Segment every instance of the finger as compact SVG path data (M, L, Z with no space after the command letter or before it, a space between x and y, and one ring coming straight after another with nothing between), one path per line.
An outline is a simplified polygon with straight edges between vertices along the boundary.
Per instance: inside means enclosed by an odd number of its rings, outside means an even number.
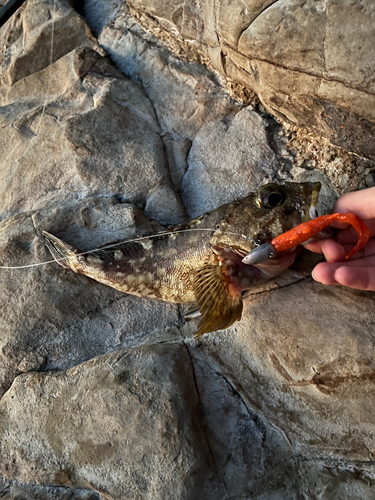
M369 240L369 241L365 246L365 247L355 254L349 259L349 261L361 259L369 257L375 256L375 240L374 238ZM345 245L345 244L341 246L344 248L345 254L345 255L352 249L353 245Z
M340 262L330 263L328 264L338 267L345 265L345 266L350 267L356 268L361 267L375 267L375 256L367 256L369 257L364 257L360 259L350 259L344 262Z
M332 239L326 239L319 241L313 242L307 245L306 244L306 248L311 251L317 253L323 253L325 257L327 262L336 262L345 260L345 256L348 250L347 250L341 245L336 242ZM348 245L348 249L352 249L352 245Z
M345 260L344 256L352 249L356 241L353 241L352 244L340 244L331 239L326 239L324 240L312 242L305 246L308 250L317 253L324 253L327 262L337 262ZM354 260L361 259L365 257L370 257L375 255L375 238L371 238L368 242L363 249L358 252L351 257L350 260Z
M305 248L310 251L316 253L323 253L322 248L323 241L328 241L326 240L322 240L318 241L314 241L308 244L304 245Z
M344 246L348 244L353 244L347 247L347 252L353 245L357 243L359 237L357 232L351 226L346 229L342 230L336 232L334 239L339 243ZM332 241L332 238L327 238L325 239L319 240L311 242L303 246L309 250L316 253L323 253L322 246L325 241ZM365 221L370 229L370 236L372 232L375 237L375 221ZM371 239L370 239L366 246L370 243Z
M338 243L333 240L323 240L321 249L327 262L337 262L344 261L346 252L344 247Z
M334 279L334 273L339 266L336 264L324 263L320 263L316 265L311 274L314 280L321 283L325 285L336 285L340 284Z
M349 227L346 229L338 231L335 238L338 242L342 244L347 243L353 243L357 242L358 238L358 234L357 233L354 229L353 227ZM363 222L369 227L370 231L370 237L371 237L375 236L375 220L364 220Z
M375 291L375 267L359 267L341 266L334 272L333 279L339 284L352 288L358 289L360 290Z
M333 212L344 213L350 212L354 213L363 220L367 219L371 219L375 218L375 187L367 189L349 193L345 194L338 199L334 207Z
M375 276L375 255L373 257L350 261L344 264L342 262L338 263L320 263L313 269L312 274L314 280L326 285L342 285L363 290L374 290Z
M338 245L332 238L328 238L326 239L315 241L313 241L303 246L307 249L315 253L324 253L323 246L324 248L327 244L328 246L328 253L331 244Z
M350 243L355 244L358 240L358 235L354 228L350 226L346 229L342 230L336 232L335 236L335 240L340 243L343 244Z

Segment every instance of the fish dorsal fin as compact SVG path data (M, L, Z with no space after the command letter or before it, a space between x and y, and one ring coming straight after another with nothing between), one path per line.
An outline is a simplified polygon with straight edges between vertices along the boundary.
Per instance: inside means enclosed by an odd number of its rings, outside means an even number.
M194 280L194 289L195 295L202 318L197 332L195 338L199 337L204 333L212 332L221 329L225 329L241 318L243 305L240 291L233 290L230 286L229 266L222 266L208 265L197 271Z

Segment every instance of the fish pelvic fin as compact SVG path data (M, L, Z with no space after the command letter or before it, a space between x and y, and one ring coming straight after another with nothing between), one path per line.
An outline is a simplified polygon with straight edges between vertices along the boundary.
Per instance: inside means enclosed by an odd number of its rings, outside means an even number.
M45 243L51 254L57 263L66 269L69 269L77 272L73 264L77 261L77 254L82 253L81 251L70 245L61 240L55 236L51 234L46 231L42 231L42 233L45 238Z
M227 266L221 266L209 265L197 271L194 280L194 290L200 313L202 317L194 338L198 338L205 333L213 332L217 330L227 328L241 318L243 304L240 290L231 287L231 283L229 274L229 270Z

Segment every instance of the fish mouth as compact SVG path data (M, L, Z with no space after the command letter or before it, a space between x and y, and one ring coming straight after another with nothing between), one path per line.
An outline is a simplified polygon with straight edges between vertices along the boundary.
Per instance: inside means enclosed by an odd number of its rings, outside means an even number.
M311 199L310 200L310 204L306 203L304 214L302 218L302 222L306 222L315 218L318 216L317 207L318 200L321 187L321 183L317 182L310 185L312 188L311 192L307 194L307 200Z

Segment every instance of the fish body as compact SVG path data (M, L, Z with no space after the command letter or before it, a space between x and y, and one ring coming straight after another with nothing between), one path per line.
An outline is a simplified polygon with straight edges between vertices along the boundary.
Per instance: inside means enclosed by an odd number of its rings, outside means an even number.
M83 252L44 231L47 246L58 263L66 268L89 277L123 292L142 297L178 303L197 303L201 316L197 336L228 327L242 316L242 292L275 276L291 265L297 255L295 249L280 253L277 257L255 266L243 264L242 259L257 246L271 241L277 236L311 218L314 213L320 187L320 183L286 183L283 187L272 183L262 187L247 197L225 205L194 219L190 222L150 236L120 241L89 252Z

